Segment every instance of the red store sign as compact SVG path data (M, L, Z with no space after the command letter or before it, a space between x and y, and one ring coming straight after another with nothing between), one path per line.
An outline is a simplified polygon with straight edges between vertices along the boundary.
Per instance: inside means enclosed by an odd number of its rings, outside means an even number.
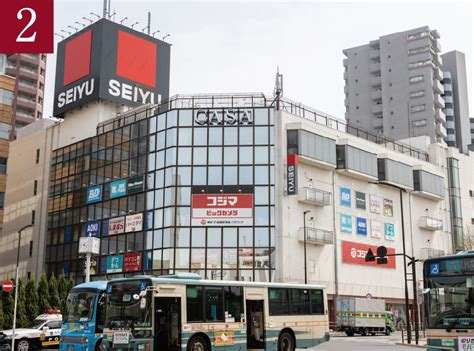
M230 226L253 225L253 194L192 194L192 225L197 226Z
M396 269L396 257L388 257L388 264L377 264L377 262L366 262L365 257L369 248L376 254L377 246L370 245L352 242L346 241L342 241L342 263L361 265L381 268L392 269ZM395 249L387 247L388 254L395 254Z
M141 253L130 253L124 255L123 266L123 272L136 272L141 270Z

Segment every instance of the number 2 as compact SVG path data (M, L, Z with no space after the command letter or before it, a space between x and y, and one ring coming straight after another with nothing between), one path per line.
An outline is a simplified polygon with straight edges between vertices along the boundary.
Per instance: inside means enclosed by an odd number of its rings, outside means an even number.
M22 37L22 36L34 23L36 19L36 13L33 9L29 8L23 8L18 11L17 15L17 19L19 20L23 19L23 14L21 14L25 11L27 11L30 13L31 17L29 22L28 23L20 33L17 38L15 42L34 42L36 37L37 32L35 32L29 37Z

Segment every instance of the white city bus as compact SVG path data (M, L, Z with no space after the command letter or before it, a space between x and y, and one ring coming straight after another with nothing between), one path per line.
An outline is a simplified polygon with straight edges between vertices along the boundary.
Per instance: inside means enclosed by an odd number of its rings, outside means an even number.
M204 280L194 273L181 273L173 275L157 277L141 276L113 280L108 282L106 293L106 317L102 350L117 350L204 351L211 351L215 346L224 351L242 351L248 349L293 351L295 348L310 347L329 340L329 328L326 293L323 286L280 283L265 283L233 281Z

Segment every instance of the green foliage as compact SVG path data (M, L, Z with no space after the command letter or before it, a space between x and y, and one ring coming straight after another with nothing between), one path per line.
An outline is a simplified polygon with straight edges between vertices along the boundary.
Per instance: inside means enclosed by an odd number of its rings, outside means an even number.
M0 301L0 330L4 330L3 326L4 324L4 320L3 305L2 301Z
M53 273L49 281L49 299L50 307L53 309L60 309L61 305L60 294L59 296L58 286L58 282L54 274L55 273Z
M38 302L39 308L39 312L42 313L46 310L50 309L51 308L50 304L49 287L48 281L47 281L45 272L43 272L41 276L40 281L38 286L39 304Z
M14 305L13 292L2 292L3 309L4 319L4 326L3 324L4 329L11 329L13 324L13 315Z
M62 313L65 313L66 309L66 304L68 293L69 293L68 282L65 277L64 272L63 270L58 280L58 287L60 300L61 304L60 309Z
M26 288L23 279L19 279L18 290L17 313L17 317L16 326L19 328L26 327L29 323L30 318L27 314L26 309Z
M68 293L75 285L75 283L74 278L72 274L70 274L68 282Z
M27 315L30 319L34 318L40 314L39 305L39 297L37 287L35 283L35 279L33 277L27 282L26 287L26 295L27 297L25 306Z

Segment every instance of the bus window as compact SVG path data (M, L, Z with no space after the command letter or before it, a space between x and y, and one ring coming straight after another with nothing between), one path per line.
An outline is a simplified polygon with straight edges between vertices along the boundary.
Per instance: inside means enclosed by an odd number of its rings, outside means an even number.
M269 311L270 315L285 315L289 314L289 308L288 289L282 288L268 288L269 300Z
M224 321L223 307L222 294L222 288L218 287L205 287L206 317L206 321Z
M312 314L324 314L324 310L323 291L321 290L312 290L310 291L311 299L311 310Z
M203 298L203 288L200 286L187 286L187 318L188 322L199 321L203 321L203 304L202 306Z
M243 291L242 287L237 287L234 286L230 287L226 287L224 291L224 301L225 307L224 309L226 313L225 316L226 322L241 322L241 316L244 312L243 307Z
M310 306L309 291L304 289L290 289L291 299L291 314L300 315L310 315Z

